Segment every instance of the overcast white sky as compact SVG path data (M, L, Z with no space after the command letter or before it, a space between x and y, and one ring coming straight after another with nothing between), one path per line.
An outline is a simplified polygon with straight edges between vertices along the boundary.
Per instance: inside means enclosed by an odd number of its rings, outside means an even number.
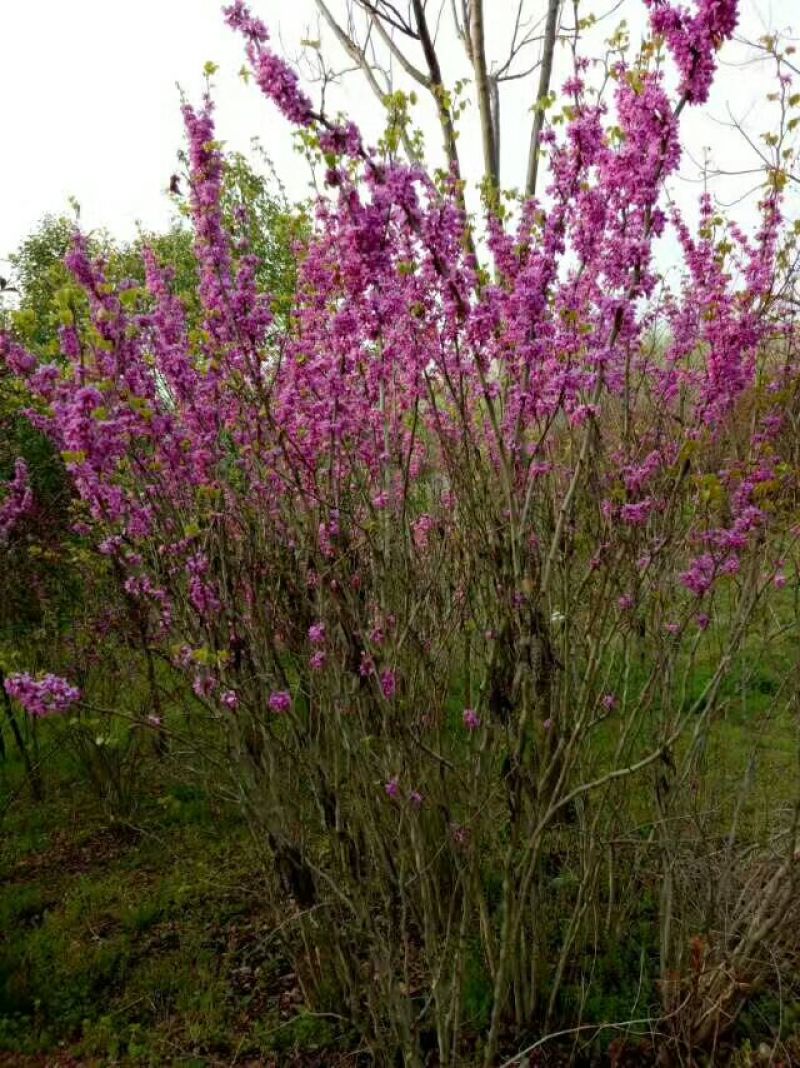
M44 213L64 211L71 195L82 204L82 222L89 228L103 226L124 237L132 234L138 221L148 228L164 226L171 212L165 191L182 137L177 82L196 100L202 90L202 65L211 58L221 66L215 78L219 135L233 147L246 149L252 136L259 135L295 199L306 195L308 174L292 150L287 126L253 85L246 87L236 75L243 62L241 43L223 24L218 0L0 0L0 120L3 144L3 170L0 182L0 257L6 256ZM748 55L736 45L722 56L727 60L708 109L689 119L689 145L697 156L709 144L719 164L736 169L753 163L742 141L714 120L725 119L728 105L758 133L764 122L763 100L770 86L764 65L739 65ZM308 29L316 37L314 0L253 0L253 7L279 35L288 54L296 53ZM509 118L503 145L508 183L518 184L524 172L530 89L518 83L508 100ZM768 28L800 30L799 0L741 0L741 34L756 38ZM362 82L352 81L335 102L359 119L372 107ZM502 39L514 3L510 0L487 0L493 42ZM603 24L603 38L623 14L637 27L641 16L642 0L624 0L619 11ZM583 1L582 13L601 13L612 6L612 0ZM445 66L457 73L460 58L454 47L444 52ZM463 153L470 155L478 145L465 134ZM438 147L434 126L430 126L429 145ZM687 158L684 169L687 178L696 172ZM747 187L743 178L726 195ZM328 54L341 59L332 45Z

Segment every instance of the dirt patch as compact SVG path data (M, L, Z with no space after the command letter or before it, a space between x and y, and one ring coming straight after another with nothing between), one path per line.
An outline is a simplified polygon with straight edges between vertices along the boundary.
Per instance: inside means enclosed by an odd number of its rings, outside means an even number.
M42 879L50 875L55 879L68 875L78 875L109 866L121 856L130 851L140 837L136 830L120 827L106 827L97 831L87 838L78 842L66 831L56 832L45 850L26 855L15 864L7 875L0 880L0 886Z

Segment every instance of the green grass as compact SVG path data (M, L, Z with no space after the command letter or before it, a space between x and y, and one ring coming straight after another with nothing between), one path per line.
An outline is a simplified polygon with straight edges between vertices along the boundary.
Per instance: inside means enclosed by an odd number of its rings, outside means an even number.
M71 751L52 742L60 726L43 723L39 747L47 793L42 801L34 801L12 748L0 766L0 1064L33 1064L35 1056L68 1053L84 1065L152 1065L291 1064L294 1051L303 1052L303 1064L335 1065L338 1052L358 1044L337 1019L304 1012L299 985L270 935L275 922L266 912L263 874L250 833L238 812L205 794L195 775L149 753L135 782L135 805L122 816L91 787ZM709 772L703 788L722 794L743 777L752 758L760 765L739 821L761 838L779 801L793 796L797 763L797 723L787 701L796 666L795 634L765 650L754 640L723 685L702 759ZM657 1002L658 992L642 978L656 970L655 884L646 886L631 913L631 926L620 942L601 947L593 967L596 982L589 994L567 975L558 1006L563 1016L582 1013L582 1019L623 1020L632 1006ZM800 1030L800 1014L767 990L750 1003L737 1028L740 1041ZM464 971L463 1012L466 1025L476 1036L485 1032L491 1009L491 983L477 946ZM695 667L686 698L691 706L717 667L711 651ZM634 823L644 835L653 811L644 791L627 799ZM447 714L460 738L464 693L453 693ZM558 909L564 875L557 866L552 874L552 899L543 908ZM609 756L614 736L599 729L594 742L599 760ZM561 830L554 829L553 854L559 856ZM609 1031L596 1045L605 1051L614 1034Z
M0 827L0 1063L25 1064L27 1057L67 1050L82 1064L158 1065L171 1064L209 1066L254 1058L257 1064L280 1063L285 1051L330 1049L339 1037L330 1022L301 1012L293 977L268 938L269 924L262 910L261 876L249 834L236 815L181 782L172 782L164 766L151 767L146 790L132 822L110 822L106 811L85 787L71 779L67 766L50 768L46 800L37 805L22 788L21 768L9 761L0 768L0 809L14 796Z

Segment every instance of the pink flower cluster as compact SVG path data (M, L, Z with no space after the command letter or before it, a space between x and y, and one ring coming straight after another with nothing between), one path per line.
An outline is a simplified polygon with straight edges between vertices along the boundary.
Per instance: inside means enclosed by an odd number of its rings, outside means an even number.
M684 7L672 4L665 0L645 0L651 11L651 24L655 33L664 37L681 75L680 90L689 102L702 103L707 100L716 67L715 54L722 42L731 37L738 22L738 0L699 0L694 14Z
M246 5L240 0L236 1L223 11L228 25L242 33L247 41L247 53L255 72L257 83L267 97L271 99L290 122L303 126L310 125L313 115L311 102L299 86L298 74L266 46L270 36L264 23L251 15Z
M4 686L6 693L20 704L32 717L45 717L64 713L76 702L80 699L80 691L61 677L49 673L37 679L28 673L11 674L5 679Z
M15 473L13 478L6 486L6 497L0 504L0 544L6 541L12 529L23 515L29 512L33 502L33 495L30 487L28 469L24 460L17 459L15 465Z
M471 733L475 732L480 727L481 719L475 710L471 708L466 708L463 713L463 723L466 729Z
M268 700L268 706L270 710L277 714L284 714L288 712L292 704L291 694L287 691L275 691L270 694Z

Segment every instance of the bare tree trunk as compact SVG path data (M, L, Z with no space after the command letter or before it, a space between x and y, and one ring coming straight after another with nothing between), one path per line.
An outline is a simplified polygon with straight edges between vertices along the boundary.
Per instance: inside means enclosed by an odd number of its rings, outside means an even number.
M451 112L448 105L438 56L429 29L422 0L412 0L412 4L417 30L429 73L430 82L429 87L436 103L438 115L443 134L444 150L450 166L455 172L456 177L460 177L460 165L456 143L456 134Z
M490 80L487 72L484 29L483 0L472 0L470 11L469 39L470 43L469 53L475 76L482 137L485 175L493 191L499 187L499 161L498 157Z
M501 120L500 105L499 82L496 77L490 76L490 98L494 137L495 165L498 188L500 184L501 167L500 162L501 140Z
M544 122L544 103L550 89L556 36L559 20L560 0L548 0L548 7L541 67L530 143L526 187L526 196L531 197L535 195L538 172L541 138Z

